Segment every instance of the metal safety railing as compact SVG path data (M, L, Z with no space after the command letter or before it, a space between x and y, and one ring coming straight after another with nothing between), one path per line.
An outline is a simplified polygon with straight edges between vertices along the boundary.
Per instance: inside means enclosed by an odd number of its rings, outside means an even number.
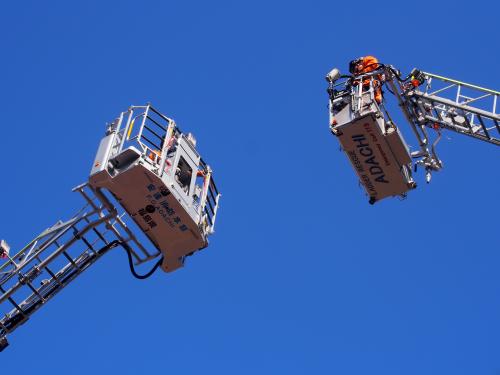
M354 76L342 76L334 82L330 82L328 90L331 102L341 97L345 97L350 96L350 103L353 116L360 116L364 110L373 105L377 108L384 105L376 101L376 90L380 90L382 83L381 76L384 72L381 70L371 72Z
M176 143L183 134L176 124L174 120L164 115L149 104L144 106L132 106L126 111L121 113L119 117L111 124L111 131L115 133L115 145L112 149L109 158L110 160L128 147L133 146L137 148L145 161L153 165L153 170L161 178L168 169L167 164L173 155L176 148ZM201 196L193 200L193 205L202 219L199 223L204 226L205 235L213 233L220 195L215 185L211 170L200 157L200 163L197 171L193 171L195 176L199 175L203 176L203 184Z
M147 156L146 160L159 166L160 165L159 171L163 171L163 167L165 162L166 157L165 153L172 144L175 132L179 132L173 120L165 116L149 105L143 106L131 106L126 112L122 112L115 124L115 131L119 142L119 146L113 154L117 154L127 147L132 145L138 147L143 155Z
M200 209L202 217L202 222L204 226L204 230L206 235L214 233L215 223L216 217L219 205L219 200L221 195L218 190L212 177L212 172L210 168L201 159L201 163L206 172L204 182L202 197L201 198Z

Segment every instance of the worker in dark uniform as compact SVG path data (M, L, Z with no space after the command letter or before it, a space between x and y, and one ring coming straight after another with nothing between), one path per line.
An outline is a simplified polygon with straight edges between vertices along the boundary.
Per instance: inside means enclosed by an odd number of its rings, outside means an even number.
M373 56L365 56L351 61L349 64L349 71L354 77L369 73L376 70L380 68L380 63L379 65L378 59ZM382 101L383 97L382 98L381 82L381 78L379 75L378 79L373 79L374 94L375 100L379 105ZM363 91L368 90L370 83L370 78L365 78L362 83L363 87ZM355 80L353 84L355 85L360 82Z

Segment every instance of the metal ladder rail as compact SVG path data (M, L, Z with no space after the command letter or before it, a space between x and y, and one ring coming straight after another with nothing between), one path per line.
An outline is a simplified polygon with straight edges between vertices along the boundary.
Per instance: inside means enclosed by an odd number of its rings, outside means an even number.
M65 232L73 236L60 246L56 238L51 238L42 251L38 252L36 258L40 263L31 266L32 262L27 262L13 272L18 276L18 280L6 290L3 285L10 280L5 280L0 288L3 294L0 298L0 306L8 301L15 307L0 320L0 337L4 336L14 330L23 323L37 310L58 292L65 287L99 258L104 254L94 249L96 243L103 240L99 237L91 244L84 235L92 229L96 229L101 224L106 225L113 217L112 213L101 218L93 219L89 225L84 221L85 215L71 226L76 233ZM66 250L78 243L84 244L84 250L70 260ZM62 260L64 258L63 267L55 273L48 269L49 264ZM32 285L34 281L46 276L45 271L49 277L41 281L41 286L37 288ZM15 301L18 295L27 295L20 303ZM86 225L81 229L76 228L79 223ZM104 242L103 248L108 245ZM50 253L46 256L43 252Z
M133 244L130 249L132 256L135 260L134 264L137 265L147 262L160 256L161 252L157 250L152 253L142 244L127 225L122 216L127 216L125 212L115 216L109 228L120 241L124 242L128 242ZM103 215L104 210L111 211L115 210L115 206L102 191L92 189L88 183L81 184L73 189L74 192L79 192L93 209L100 210L100 215Z
M489 112L466 105L458 104L448 99L433 95L429 95L419 91L415 91L407 103L407 105L412 107L417 116L417 121L428 127L434 127L438 126L494 144L500 145L500 116ZM478 120L478 124L473 123L474 118ZM460 121L456 120L458 116Z
M422 72L424 79L424 89L409 87L404 89L401 96L405 106L413 115L413 121L418 124L433 128L440 127L479 139L493 144L500 145L500 115L496 113L498 99L500 96L500 92L451 79L430 73ZM433 85L439 86L431 91ZM464 92L470 93L465 96Z
M0 325L0 352L8 345L6 336L23 324L39 309L86 270L110 249L120 243L131 242L137 246L139 242L121 219L112 203L99 193L89 188L87 184L83 184L73 190L82 194L88 204L67 222L59 221L36 238L20 251L0 266ZM136 254L138 264L157 257L159 255L146 252L143 257ZM122 236L122 231L126 233L126 237ZM39 282L40 286L34 286Z

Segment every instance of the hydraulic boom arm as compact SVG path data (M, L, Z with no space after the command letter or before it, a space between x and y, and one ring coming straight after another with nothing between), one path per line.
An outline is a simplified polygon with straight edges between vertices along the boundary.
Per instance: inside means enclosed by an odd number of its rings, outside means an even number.
M408 85L401 85L401 94L397 97L413 123L418 126L423 125L433 128L444 128L498 145L500 145L500 115L496 113L498 99L500 92L461 82L429 73L414 71L414 78Z

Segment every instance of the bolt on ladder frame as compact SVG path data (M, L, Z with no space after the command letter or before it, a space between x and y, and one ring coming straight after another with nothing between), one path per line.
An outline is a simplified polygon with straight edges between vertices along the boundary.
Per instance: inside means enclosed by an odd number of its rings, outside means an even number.
M102 192L93 189L87 184L83 184L72 190L81 193L87 204L68 221L59 221L36 237L17 253L12 255L6 254L5 262L0 265L0 352L8 345L6 336L28 320L28 318L108 251L119 244L127 243L135 264L141 264L159 256L159 252L151 253L141 245L124 220L124 214L119 214L111 202Z
M426 158L430 169L440 169L441 163L435 153L435 147L440 138L440 129L444 128L462 134L496 145L500 145L500 116L497 112L497 104L500 95L499 91L484 88L426 72L419 72L421 79L415 85L411 82L399 82L390 71L389 75L392 79L388 80L395 93L407 119L413 127L420 142L421 151L415 154ZM438 131L438 136L432 146L432 155L428 151L429 137L425 128L431 128Z

